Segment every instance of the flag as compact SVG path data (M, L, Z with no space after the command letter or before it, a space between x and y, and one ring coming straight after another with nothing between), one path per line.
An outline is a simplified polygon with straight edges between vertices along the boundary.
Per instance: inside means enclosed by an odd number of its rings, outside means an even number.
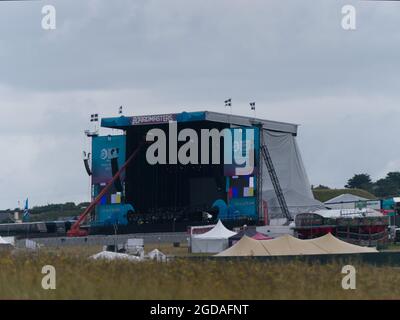
M251 110L255 111L256 110L255 103L256 102L250 102L250 104Z
M98 122L98 114L91 114L91 117L90 122Z
M29 215L29 210L28 197L25 202L25 207L23 213L23 221L25 222L29 221L30 213Z
M225 99L225 106L228 107L228 106L231 107L232 106L231 99L227 99L226 101Z

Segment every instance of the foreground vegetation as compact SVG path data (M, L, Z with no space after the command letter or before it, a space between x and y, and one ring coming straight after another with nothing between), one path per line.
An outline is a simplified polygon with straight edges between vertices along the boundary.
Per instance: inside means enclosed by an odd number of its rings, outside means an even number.
M78 252L73 250L57 251L41 251L34 253L22 252L0 253L0 299L387 299L400 298L400 275L395 268L388 267L382 268L355 264L357 271L357 290L344 291L341 286L342 277L340 264L318 265L310 265L298 262L286 263L269 263L253 261L199 261L183 259L165 263L150 262L136 263L121 261L94 261L87 259L88 252ZM56 269L57 290L43 290L41 286L42 277L41 270L44 265L53 265Z

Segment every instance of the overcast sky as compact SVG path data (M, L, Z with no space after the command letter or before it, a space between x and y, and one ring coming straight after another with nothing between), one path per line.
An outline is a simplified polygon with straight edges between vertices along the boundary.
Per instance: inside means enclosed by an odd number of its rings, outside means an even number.
M400 129L400 58L400 3L325 0L58 0L28 2L0 2L0 145L2 153L0 169L0 208L14 207L28 196L32 205L69 201L86 201L89 196L89 182L82 163L82 151L86 145L83 131L88 125L89 114L97 112L102 116L117 116L118 106L124 105L126 114L135 115L196 110L226 111L223 104L225 98L232 97L234 114L251 114L247 102L256 100L258 117L301 124L298 140L311 183L341 188L355 172L368 172L375 179L382 177L390 170L400 170L400 154L398 140ZM357 8L357 31L344 31L341 27L341 7L350 3ZM41 28L41 8L47 4L53 4L57 11L57 30L47 32Z

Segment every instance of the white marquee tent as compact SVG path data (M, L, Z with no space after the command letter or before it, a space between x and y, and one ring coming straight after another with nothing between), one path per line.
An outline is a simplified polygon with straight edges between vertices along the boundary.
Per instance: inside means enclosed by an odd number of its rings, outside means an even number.
M0 250L9 250L13 248L14 247L12 243L9 241L8 241L0 236Z
M366 201L370 200L368 199L351 194L342 194L329 200L323 203L329 208L332 209L354 209L357 202L362 201Z
M154 251L149 252L147 256L148 256L149 259L154 260L161 262L167 261L167 256L163 253L157 249L152 250Z
M220 220L219 220L215 227L209 231L203 234L199 234L191 236L191 253L218 253L228 248L229 244L228 240L231 236L236 235L236 233L228 229L224 226Z

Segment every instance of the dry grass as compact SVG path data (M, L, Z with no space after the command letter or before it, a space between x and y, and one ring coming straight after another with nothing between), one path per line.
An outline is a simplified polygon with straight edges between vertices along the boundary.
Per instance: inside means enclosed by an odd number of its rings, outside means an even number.
M396 268L380 268L364 265L357 265L357 290L345 291L341 288L342 277L340 264L321 265L317 264L311 265L299 262L283 263L271 263L252 261L196 261L182 259L167 263L146 262L138 263L119 261L109 262L87 260L87 252L72 248L65 250L42 250L37 253L20 252L14 253L0 253L0 299L177 299L386 299L400 298L400 274ZM55 266L57 273L57 290L47 291L41 288L41 267L48 264Z

